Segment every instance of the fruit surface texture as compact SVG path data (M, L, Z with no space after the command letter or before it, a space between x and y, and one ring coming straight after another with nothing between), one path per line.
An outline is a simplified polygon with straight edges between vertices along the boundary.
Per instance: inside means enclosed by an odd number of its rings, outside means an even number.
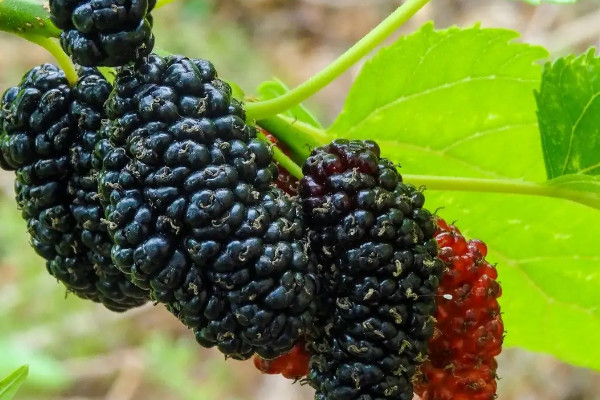
M113 264L111 258L112 241L109 237L103 209L99 201L98 188L98 168L101 164L94 156L95 145L99 140L99 130L102 120L106 117L103 106L113 87L96 68L80 68L79 80L73 90L73 97L69 109L69 113L75 134L69 150L69 155L71 170L67 188L71 203L70 208L77 225L77 233L81 242L85 247L88 261L98 277L97 287L104 299L111 299L113 303L111 308L122 311L144 304L149 300L148 290L143 290L132 284Z
M101 212L93 207L97 204L96 181L89 164L94 132L102 116L102 96L110 92L110 87L99 81L98 73L90 70L82 71L83 76L75 89L70 88L63 72L55 65L45 64L33 69L25 75L19 86L8 89L3 95L0 116L2 127L0 139L0 166L16 172L15 188L17 203L25 220L36 252L45 259L48 272L66 285L67 289L80 297L102 303L112 311L122 311L145 303L145 294L130 284L121 272L111 265L109 259L98 259L101 254L110 254L110 244L105 237L93 237L95 233L101 233ZM91 94L86 87L90 80L94 81ZM86 135L88 144L82 143Z
M429 358L420 368L415 388L423 400L442 400L461 399L490 400L496 397L496 374L497 364L494 358L501 352L504 330L498 299L501 295L501 289L498 282L496 268L486 260L487 246L479 240L467 240L455 226L447 224L443 219L437 219L438 229L436 237L440 250L440 257L445 263L447 267L438 290L435 333L429 344Z
M63 30L60 37L61 44L66 53L78 64L86 66L120 66L149 54L154 46L154 36L152 32L152 18L149 13L155 5L156 0L50 0L51 19L56 26Z
M381 157L379 148L374 142L338 140L314 150L303 166L304 177L300 185L300 194L308 224L311 250L321 277L323 292L320 317L314 337L309 338L309 349L312 354L308 379L316 391L316 400L377 399L412 399L412 378L418 364L427 356L427 342L433 333L434 297L444 265L437 257L437 246L433 236L436 228L432 216L424 207L424 196L419 190L403 182L393 163Z
M273 358L290 350L312 323L316 280L307 256L303 217L300 206L272 184L277 174L269 145L257 139L257 130L246 123L243 106L231 97L231 88L218 78L211 62L178 56L162 57L152 55L122 70L117 77L114 89L106 105L109 119L102 130L104 138L96 148L97 156L104 161L100 179L100 192L114 243L112 257L117 266L139 287L150 290L153 299L163 303L189 327L194 328L198 342L207 347L217 346L227 356L245 360L256 352L266 358Z

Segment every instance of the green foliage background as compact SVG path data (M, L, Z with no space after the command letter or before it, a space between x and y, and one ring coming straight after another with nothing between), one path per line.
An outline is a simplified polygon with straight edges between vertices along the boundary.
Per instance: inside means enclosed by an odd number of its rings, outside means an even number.
M556 148L543 152L534 93L542 83L542 62L549 54L542 48L513 42L518 34L507 30L479 28L436 30L429 23L419 31L403 38L381 51L364 66L349 94L342 112L328 131L334 136L378 140L386 156L398 162L405 174L482 178L492 181L509 179L518 182L545 182L544 155ZM552 198L501 193L479 193L427 190L428 208L439 210L441 216L456 223L467 235L485 240L490 250L489 259L498 263L499 277L503 287L501 303L507 331L506 344L549 353L574 364L600 369L600 346L589 346L592 334L600 329L600 256L595 241L600 229L600 211L569 201ZM540 114L541 123L556 127L545 136L564 137L573 121L564 121L565 129L556 133L557 108L562 109L563 102L577 109L578 103L591 101L587 108L597 105L599 68L595 70L572 78L579 86L563 84L558 95L566 99L551 99L541 106L555 108ZM600 162L600 146L598 142L598 114L591 109L588 123L580 125L571 154L572 159L584 158L586 166ZM581 197L595 190L581 184ZM562 113L579 120L570 110L563 108ZM596 178L578 176L576 182ZM564 177L561 185L570 181ZM547 160L551 166L556 160Z

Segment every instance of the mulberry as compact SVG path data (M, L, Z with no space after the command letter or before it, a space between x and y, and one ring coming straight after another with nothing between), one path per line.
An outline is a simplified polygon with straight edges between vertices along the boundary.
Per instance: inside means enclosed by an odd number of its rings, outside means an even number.
M54 24L63 31L60 37L60 41L63 48L73 59L76 63L86 66L120 66L147 55L152 51L154 44L154 36L152 32L152 19L149 13L155 5L156 0L50 0L50 17Z
M273 360L266 360L257 355L254 356L254 364L257 369L266 374L280 374L288 379L299 379L304 377L308 374L310 355L306 348L306 344L302 339L289 352L282 355Z
M189 327L194 328L198 342L207 347L217 346L225 354L237 359L247 359L255 352L266 358L273 358L291 349L312 322L315 304L313 299L317 283L307 256L301 208L281 191L270 187L277 173L269 146L256 138L257 130L246 124L243 106L231 97L230 86L218 79L214 67L207 61L175 56L164 58L151 55L120 72L106 107L110 119L102 130L105 138L97 147L97 155L103 159L103 168L100 178L100 192L115 245L112 252L113 261L136 285L151 291L152 298L163 303Z
M429 358L420 368L415 385L415 391L425 400L447 400L458 399L491 400L495 398L496 390L496 373L497 365L494 358L501 352L504 331L498 300L501 294L501 289L497 281L497 270L485 260L487 249L484 243L478 240L466 240L456 227L438 218L438 232L436 237L440 250L440 258L445 262L447 269L441 280L438 292L435 333L429 344L430 353Z
M149 300L148 292L140 289L127 280L123 273L114 266L111 259L112 242L108 234L104 218L104 211L100 203L98 193L98 161L94 160L93 153L99 135L98 131L105 116L103 106L113 88L95 68L82 68L79 74L80 78L73 91L73 98L69 110L72 123L77 127L70 150L70 163L72 171L68 181L68 193L72 201L70 206L72 214L77 224L79 239L85 247L88 262L95 272L98 278L96 286L105 304L115 311L122 311L142 305Z
M394 165L379 156L379 148L374 142L337 140L326 146L315 149L302 167L305 175L300 185L300 194L309 227L310 250L316 259L325 290L319 297L333 299L320 305L324 311L309 342L312 355L308 380L316 390L316 400L379 399L411 399L413 391L411 381L417 366L426 356L427 342L433 333L434 297L444 265L437 257L437 245L433 238L435 227L432 215L422 207L424 202L423 194L412 186L404 184Z
M80 119L80 127L74 122L73 115L82 109L85 98L81 85L74 90L70 88L63 72L53 65L45 64L33 69L25 75L19 86L8 89L3 95L0 116L2 131L0 138L0 158L3 168L16 171L16 198L32 238L32 244L37 253L47 260L47 268L50 273L65 284L68 290L85 299L101 302L111 310L120 311L139 305L138 292L128 285L123 275L113 268L111 274L104 272L97 273L81 230L71 208L78 200L69 193L66 182L75 183L80 177L82 181L93 178L74 175L69 155L70 150L77 148L80 133L85 135L85 129L92 129L94 114L87 120ZM84 168L80 167L78 172L85 175ZM90 188L89 196L94 197ZM99 88L96 94L102 95ZM108 265L104 271L109 271Z

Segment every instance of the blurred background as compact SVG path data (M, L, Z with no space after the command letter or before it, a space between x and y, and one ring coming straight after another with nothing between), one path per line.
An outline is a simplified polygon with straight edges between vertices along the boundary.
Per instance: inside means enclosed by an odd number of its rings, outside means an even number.
M159 306L150 305L122 314L113 314L98 306L65 295L65 290L45 273L44 263L30 250L24 224L15 208L12 192L12 175L0 171L0 377L24 362L30 364L32 374L16 399L63 400L213 400L217 399L308 400L312 398L312 389L279 377L259 375L250 362L224 361L220 353L197 347L192 334ZM208 58L214 62L222 77L236 81L249 95L261 81L277 76L293 87L331 62L399 5L396 0L180 0L154 13L157 47L190 56ZM468 26L480 21L484 27L504 27L519 30L524 41L545 45L554 56L600 45L600 1L582 1L576 6L547 5L535 7L517 2L498 0L434 0L403 28L401 32L411 32L427 20L434 20L438 28L454 25ZM499 398L503 400L600 400L600 373L563 364L547 355L535 354L519 349L505 349L499 360ZM16 84L25 71L40 63L52 60L44 50L5 33L0 34L0 91ZM325 124L331 122L342 107L345 95L358 70L358 65L308 103Z

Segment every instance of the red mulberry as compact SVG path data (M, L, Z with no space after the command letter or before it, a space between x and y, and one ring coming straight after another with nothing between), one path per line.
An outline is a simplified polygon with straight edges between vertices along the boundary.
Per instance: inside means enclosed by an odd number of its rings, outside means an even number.
M498 300L501 294L501 289L497 281L497 270L484 259L487 254L487 246L479 240L466 240L457 228L439 218L436 238L440 249L440 257L446 264L447 270L443 276L438 292L435 333L429 344L430 353L429 358L420 368L415 387L417 393L425 400L454 400L458 399L491 400L495 398L496 390L496 363L495 358L501 351L504 331Z
M257 369L266 374L280 374L289 379L299 379L304 377L308 374L310 355L306 348L306 344L302 339L288 352L272 360L263 359L263 358L257 355L254 356L254 364Z

